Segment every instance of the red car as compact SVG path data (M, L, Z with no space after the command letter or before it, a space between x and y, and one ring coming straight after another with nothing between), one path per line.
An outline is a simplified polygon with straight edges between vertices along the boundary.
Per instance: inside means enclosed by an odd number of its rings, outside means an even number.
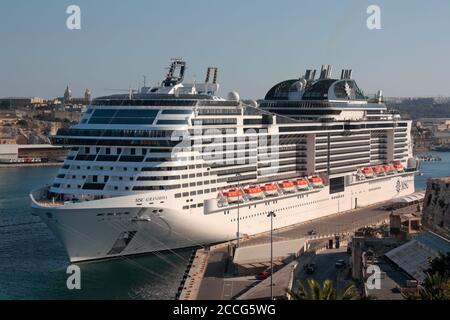
M263 271L259 273L258 274L256 277L258 280L262 280L267 279L270 275L270 270L268 271Z

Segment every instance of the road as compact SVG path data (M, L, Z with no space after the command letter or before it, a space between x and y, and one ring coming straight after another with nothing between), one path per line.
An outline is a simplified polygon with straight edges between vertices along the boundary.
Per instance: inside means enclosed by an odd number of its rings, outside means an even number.
M307 279L313 279L317 281L321 284L327 279L332 280L338 293L350 282L347 279L348 269L347 267L340 269L336 268L335 263L338 260L343 259L348 265L350 256L346 251L347 247L342 247L338 249L329 249L322 251L315 255L309 261L316 264L316 271L312 274L307 274L303 268L300 268L294 278L294 283L301 281L307 289Z
M304 237L309 230L315 230L318 235L347 232L353 231L363 226L373 224L385 219L389 216L390 212L378 208L382 205L378 205L341 213L315 220L306 222L302 224L287 228L276 230L274 234L274 241L278 240L299 238ZM241 292L256 284L258 281L247 278L232 278L226 269L228 264L226 247L211 252L205 274L201 282L198 294L197 299L214 300L227 300L232 299ZM337 280L334 266L335 260L345 257L346 254L338 251L333 251L334 253L326 256L318 255L319 262L322 267L317 271L318 279L323 279L330 278L333 280ZM270 241L270 235L260 235L253 238L241 241L241 246L248 246L262 243ZM336 284L341 287L340 280Z

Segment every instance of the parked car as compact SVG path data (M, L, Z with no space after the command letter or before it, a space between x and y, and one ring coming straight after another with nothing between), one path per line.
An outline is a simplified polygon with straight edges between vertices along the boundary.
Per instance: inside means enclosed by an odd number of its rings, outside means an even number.
M315 271L317 267L316 268L316 264L312 263L308 263L310 264L306 264L304 268L305 268L305 270L306 274L313 274Z
M269 269L264 271L263 271L257 274L256 279L259 280L263 280L268 278L271 274L271 270Z
M336 261L335 266L337 268L345 268L346 266L346 262L342 259L340 259Z

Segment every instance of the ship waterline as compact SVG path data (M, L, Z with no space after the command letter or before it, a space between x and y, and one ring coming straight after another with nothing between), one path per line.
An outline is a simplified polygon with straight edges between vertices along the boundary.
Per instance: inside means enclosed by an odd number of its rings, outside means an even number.
M263 233L271 229L266 214L275 211L274 228L280 228L344 211L377 203L414 192L414 176L417 165L412 158L411 123L388 111L380 94L374 99L366 98L351 77L351 71L342 72L341 79L330 79L331 67L323 67L320 78L315 80L315 72L308 70L303 78L283 81L272 88L259 104L241 102L237 93L230 93L227 99L218 98L217 69L209 68L205 83L183 84L185 62L175 59L162 86L142 89L138 94L108 96L95 99L78 125L68 129L61 129L51 139L54 144L72 148L52 185L35 190L30 195L33 210L44 221L63 244L72 262L100 259L215 243L236 239L238 221L240 236Z

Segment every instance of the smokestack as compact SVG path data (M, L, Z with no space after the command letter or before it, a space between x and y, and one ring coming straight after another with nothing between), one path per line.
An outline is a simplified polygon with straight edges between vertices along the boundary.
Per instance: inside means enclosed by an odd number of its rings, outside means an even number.
M316 70L307 69L305 75L305 79L308 81L313 81L315 77L316 71Z
M217 83L218 73L218 69L216 66L214 69L214 73L213 84L216 84Z
M322 65L321 70L320 79L329 79L331 77L332 67L331 65Z

